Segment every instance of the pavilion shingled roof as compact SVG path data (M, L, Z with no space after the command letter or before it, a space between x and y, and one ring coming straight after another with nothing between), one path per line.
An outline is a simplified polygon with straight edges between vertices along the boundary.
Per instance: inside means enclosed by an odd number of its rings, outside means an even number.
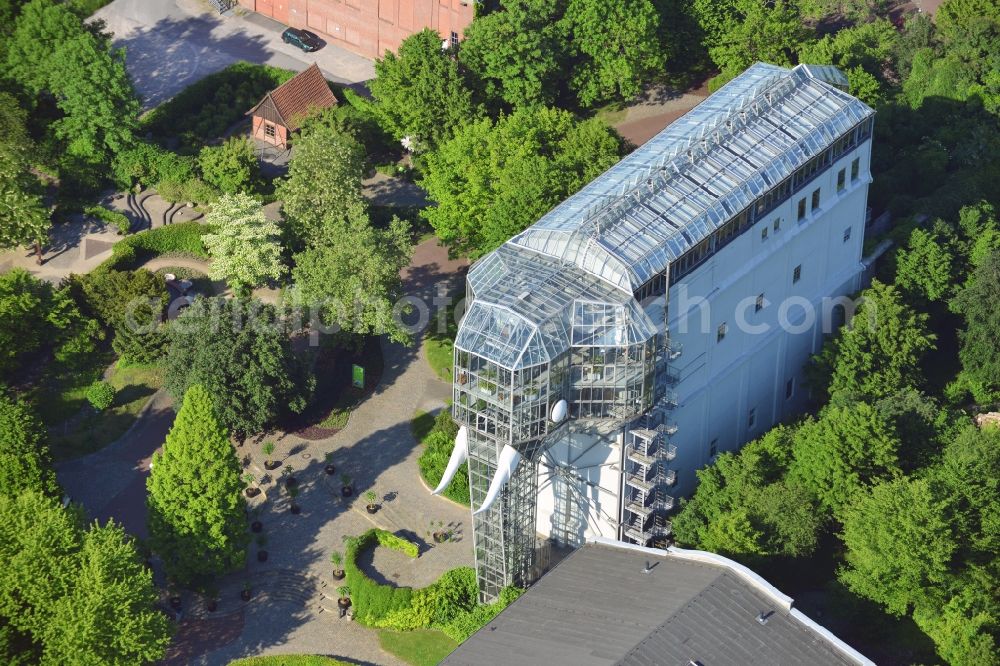
M336 105L337 101L318 66L315 63L265 95L258 104L249 111L246 115L259 115L270 121L280 124L292 131L299 129L302 121L310 111L325 109Z

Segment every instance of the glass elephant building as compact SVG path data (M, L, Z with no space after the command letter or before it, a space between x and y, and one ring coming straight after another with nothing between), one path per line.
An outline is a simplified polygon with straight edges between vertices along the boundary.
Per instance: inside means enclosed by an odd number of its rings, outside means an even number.
M795 384L802 365L823 338L819 323L753 335L744 331L729 305L749 302L760 327L779 308L763 304L793 297L812 304L859 288L873 110L845 92L847 79L833 67L799 66L791 70L758 63L469 270L466 307L455 343L452 411L461 429L439 492L466 462L470 481L475 556L482 599L494 599L505 585L530 583L540 572L536 556L545 539L572 547L597 534L644 545L668 546L675 498L693 490L694 472L721 451L735 449L802 405ZM712 306L698 326L685 326L693 301Z

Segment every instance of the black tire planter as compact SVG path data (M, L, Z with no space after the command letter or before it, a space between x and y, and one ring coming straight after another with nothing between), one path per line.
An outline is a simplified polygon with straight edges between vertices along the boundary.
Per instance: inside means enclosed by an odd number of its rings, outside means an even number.
M339 597L337 603L338 607L345 610L351 606L351 599L348 597Z
M182 602L181 597L177 596L173 596L169 598L169 604L172 609L176 610L180 610L182 606Z
M246 602L250 600L252 595L250 590L242 590L240 594L241 599Z
M209 612L215 612L218 607L218 601L213 599L206 602L206 610Z
M266 562L268 559L268 551L264 550L258 550L257 553L257 558L258 562Z
M378 511L380 507L378 505L370 504L366 506L366 511L370 514L376 514Z
M351 497L353 494L353 488L350 486L342 486L341 491L343 497Z
M344 570L334 570L332 574L332 577L336 580L343 580L345 576L346 575Z
M253 521L251 524L251 531L254 533L258 533L262 532L263 526L261 521Z
M264 466L266 470L271 471L275 470L281 466L281 461L265 461Z
M294 504L290 506L290 512L294 515L299 515L301 512L301 507L298 505Z
M448 541L449 537L448 532L433 532L433 538L435 542L440 544Z
M324 470L327 475L331 475L335 474L336 470L335 466L333 464L329 464L325 466Z
M255 497L261 493L260 489L256 487L249 487L244 490L244 494L249 498Z

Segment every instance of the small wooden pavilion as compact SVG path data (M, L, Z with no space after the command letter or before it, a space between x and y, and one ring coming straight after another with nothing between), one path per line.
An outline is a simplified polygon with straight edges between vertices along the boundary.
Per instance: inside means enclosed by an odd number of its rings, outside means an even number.
M287 146L289 134L299 129L304 119L310 114L336 105L337 101L318 66L315 63L275 89L267 93L256 106L246 113L252 116L251 137L283 148Z

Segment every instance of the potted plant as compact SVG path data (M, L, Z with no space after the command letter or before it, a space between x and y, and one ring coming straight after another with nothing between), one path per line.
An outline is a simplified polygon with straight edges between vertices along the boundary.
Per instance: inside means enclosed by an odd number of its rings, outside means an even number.
M257 556L258 562L266 562L268 558L268 551L264 548L268 542L267 535L261 534L256 539L256 543L258 547Z
M241 478L247 486L244 491L245 495L249 498L253 498L260 494L260 489L254 485L255 478L253 474L248 472Z
M261 533L263 528L262 522L258 520L254 520L251 524L251 531L254 533Z
M438 529L433 532L433 538L436 543L443 543L448 541L452 535L452 531L444 526L443 520L437 522Z
M182 599L179 590L175 587L171 585L168 589L168 603L173 610L178 611L182 608Z
M240 595L241 599L246 602L251 599L251 586L249 581L246 581L243 586Z
M368 502L366 509L369 514L376 514L380 507L377 503L377 494L372 490L370 490L365 493L365 498Z
M285 481L286 487L291 487L297 485L297 480L295 476L293 476L294 468L290 465L286 465L283 470L283 474L285 477Z
M298 494L299 490L297 486L292 485L290 486L286 486L286 489L289 495L290 499L290 512L294 515L298 515L301 511L301 507L295 503L295 499Z
M334 551L331 553L330 560L334 567L332 576L336 580L341 580L345 577L345 573L342 567L343 563L343 555L338 551Z
M335 473L336 469L333 463L333 452L326 453L325 460L326 464L324 470L327 475L332 475Z
M206 594L205 607L208 612L216 612L218 605L218 590L213 587L206 590Z
M350 590L348 586L342 586L337 589L337 591L340 596L337 601L339 609L345 610L351 606L351 600L349 596Z
M351 485L351 478L348 474L344 473L341 477L342 486L341 491L343 497L351 497L353 494L353 489Z
M271 457L275 450L275 445L273 441L266 441L262 447L262 451L266 457L265 462L265 469L269 470L273 470L280 466L280 462L272 460Z

